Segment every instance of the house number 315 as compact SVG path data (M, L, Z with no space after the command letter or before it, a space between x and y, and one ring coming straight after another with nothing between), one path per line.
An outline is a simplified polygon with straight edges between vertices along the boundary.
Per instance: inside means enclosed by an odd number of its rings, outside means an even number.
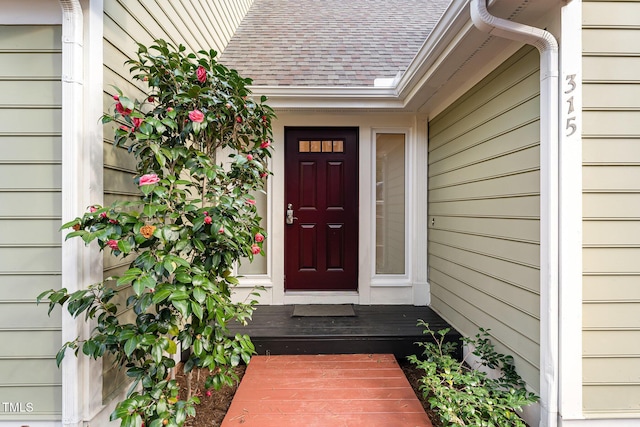
M574 105L574 97L573 95L566 99L567 104L568 102L566 125L566 136L568 137L574 134L577 129L575 112ZM566 89L563 94L569 95L576 89L577 85L575 81L576 74L571 74L566 76L567 91Z

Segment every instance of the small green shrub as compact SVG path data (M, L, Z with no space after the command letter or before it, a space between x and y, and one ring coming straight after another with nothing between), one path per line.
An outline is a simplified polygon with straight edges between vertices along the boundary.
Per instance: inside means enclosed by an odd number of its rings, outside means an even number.
M417 324L425 328L424 333L432 336L434 342L422 342L417 344L423 348L423 358L412 355L408 358L411 363L425 371L420 388L424 396L429 402L431 407L439 416L444 427L459 426L490 427L526 427L525 423L515 412L539 399L536 395L527 391L524 382L515 370L512 357L497 353L489 340L487 331L481 328L475 339L463 338L463 342L470 344L476 349L472 353L479 357L483 366L499 370L500 376L495 379L491 378L484 372L470 368L464 361L458 361L453 357L457 344L444 341L449 329L445 329L435 332L430 329L428 324L421 320Z

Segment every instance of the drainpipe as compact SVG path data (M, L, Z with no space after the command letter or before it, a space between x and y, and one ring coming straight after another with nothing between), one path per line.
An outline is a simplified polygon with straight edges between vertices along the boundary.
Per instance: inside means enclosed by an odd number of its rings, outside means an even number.
M558 99L558 45L553 35L546 31L493 16L488 12L486 0L471 0L470 12L472 21L479 30L495 36L525 43L536 47L540 53L540 170L541 174L540 189L540 351L540 388L541 402L540 427L557 427L558 405L558 328L559 324L558 285L559 270L558 259L558 224L559 212L558 167L559 112Z
M67 222L83 210L81 206L82 194L80 186L83 182L80 165L82 165L83 105L83 13L79 0L59 0L62 11L62 183L62 222ZM83 423L83 364L69 351L62 363L62 426L67 427L80 427ZM62 272L63 284L71 293L82 288L82 267L81 258L82 244L74 239L64 242L63 238L62 249ZM64 309L62 315L62 342L72 341L79 336L84 336L84 323L81 318L75 319Z

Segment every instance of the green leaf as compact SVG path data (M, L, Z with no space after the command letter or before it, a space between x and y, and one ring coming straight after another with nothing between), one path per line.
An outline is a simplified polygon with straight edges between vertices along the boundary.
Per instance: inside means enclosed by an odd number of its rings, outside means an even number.
M193 314L201 320L203 319L203 313L204 311L202 305L194 301L191 301L191 307Z
M132 286L135 293L138 296L142 295L144 291L144 284L141 280L137 279L132 282Z
M151 351L152 357L156 364L160 364L160 363L162 359L162 348L158 345L153 345Z
M193 342L193 346L194 354L199 357L202 355L203 349L202 343L201 340L196 340Z
M153 304L158 304L163 301L167 299L171 294L173 290L166 288L161 288L163 289L156 290L153 295L152 300Z
M170 273L168 274L173 274L177 267L177 265L171 258L167 257L164 262L163 265L165 269Z
M189 309L189 305L187 301L185 300L174 300L176 301L172 301L172 305L178 310L183 317L187 317L191 314Z
M198 251L203 252L204 252L206 248L203 242L197 238L192 241L192 242Z
M127 109L134 110L135 106L133 101L127 97L121 96L119 97L119 101L125 109Z
M176 280L181 283L191 283L192 281L192 279L190 275L186 273L177 273L176 276Z
M168 299L171 301L182 300L186 300L189 298L189 294L186 291L182 290L174 290L171 294L170 298Z
M138 336L135 336L126 341L126 342L124 346L125 353L127 357L130 357L133 352L136 348L138 344L139 340Z
M197 301L199 304L203 304L205 300L207 295L205 291L202 288L198 287L194 287L193 292L193 296Z
M144 288L149 289L155 289L157 282L153 277L148 275L145 275L140 277L140 282L142 282Z
M67 346L65 345L57 352L56 357L56 361L57 367L61 367L60 366L65 355L66 350Z
M167 342L167 347L166 349L167 353L172 354L176 354L177 352L177 346L176 342L170 339L166 338L165 338Z

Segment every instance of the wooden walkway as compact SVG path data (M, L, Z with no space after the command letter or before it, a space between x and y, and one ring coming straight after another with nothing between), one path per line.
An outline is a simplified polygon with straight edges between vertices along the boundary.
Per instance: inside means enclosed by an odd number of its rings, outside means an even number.
M221 427L241 426L247 427L433 427L430 421L393 355L385 354L345 354L339 355L301 355L255 356L251 359L241 383Z

